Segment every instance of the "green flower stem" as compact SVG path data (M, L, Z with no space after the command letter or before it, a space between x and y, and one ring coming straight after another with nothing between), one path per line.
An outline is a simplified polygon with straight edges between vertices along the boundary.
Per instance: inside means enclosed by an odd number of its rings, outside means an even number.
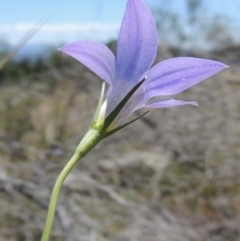
M41 241L48 241L50 236L51 231L55 213L57 201L61 187L65 179L69 173L82 157L83 157L91 150L101 141L102 137L99 130L94 129L90 129L80 143L75 152L73 156L64 168L57 179L57 180L53 189L51 197L49 206L48 213Z

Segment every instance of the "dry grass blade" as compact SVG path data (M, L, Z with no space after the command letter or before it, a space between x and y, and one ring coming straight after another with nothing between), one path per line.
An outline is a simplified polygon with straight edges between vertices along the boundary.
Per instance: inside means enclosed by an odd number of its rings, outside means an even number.
M41 21L31 28L23 37L10 53L5 56L0 62L0 70L7 64L20 49L35 35L46 22L49 18L47 18L42 21Z

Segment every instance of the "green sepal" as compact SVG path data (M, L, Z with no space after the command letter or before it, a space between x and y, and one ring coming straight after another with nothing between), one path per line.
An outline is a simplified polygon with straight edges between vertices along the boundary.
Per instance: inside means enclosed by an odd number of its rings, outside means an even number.
M111 124L127 102L132 96L136 91L143 83L146 79L146 77L136 85L124 98L117 106L106 118L104 121L103 128L103 130L107 130L107 129Z
M131 124L144 116L148 113L150 112L148 111L138 117L118 127L108 132L106 132L103 138L105 138L111 135L125 127Z
M102 86L101 91L97 107L92 121L91 127L93 127L93 129L96 125L99 115L100 111L104 98L105 91L105 87L106 85L104 81L102 84Z

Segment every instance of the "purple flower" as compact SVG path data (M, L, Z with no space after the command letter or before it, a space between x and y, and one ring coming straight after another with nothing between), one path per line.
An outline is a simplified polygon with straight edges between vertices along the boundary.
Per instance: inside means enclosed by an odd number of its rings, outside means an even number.
M128 100L115 117L109 129L113 129L126 119L130 114L136 110L144 107L153 108L166 108L183 105L198 105L193 101L187 102L170 99L162 99L155 101L151 101L154 97L174 95L182 92L227 67L227 66L219 62L203 59L182 57L169 59L161 62L151 68L157 52L158 40L157 32L154 20L151 13L142 0L128 0L119 35L117 50L117 57L104 45L100 43L89 41L80 41L71 43L63 46L60 50L76 59L86 66L106 82L109 84L109 87L106 100L102 105L98 121L104 121L116 108L119 104L134 87L141 81L145 79Z

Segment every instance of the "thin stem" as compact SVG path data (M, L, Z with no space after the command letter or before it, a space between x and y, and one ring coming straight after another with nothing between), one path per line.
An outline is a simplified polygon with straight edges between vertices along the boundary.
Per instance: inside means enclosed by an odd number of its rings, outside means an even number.
M101 138L99 131L94 129L90 129L80 143L75 152L72 158L71 158L58 177L53 189L50 201L47 217L41 241L48 241L50 236L50 234L52 227L53 222L58 198L61 187L65 179L69 173L82 157L83 157L93 148L100 142Z

